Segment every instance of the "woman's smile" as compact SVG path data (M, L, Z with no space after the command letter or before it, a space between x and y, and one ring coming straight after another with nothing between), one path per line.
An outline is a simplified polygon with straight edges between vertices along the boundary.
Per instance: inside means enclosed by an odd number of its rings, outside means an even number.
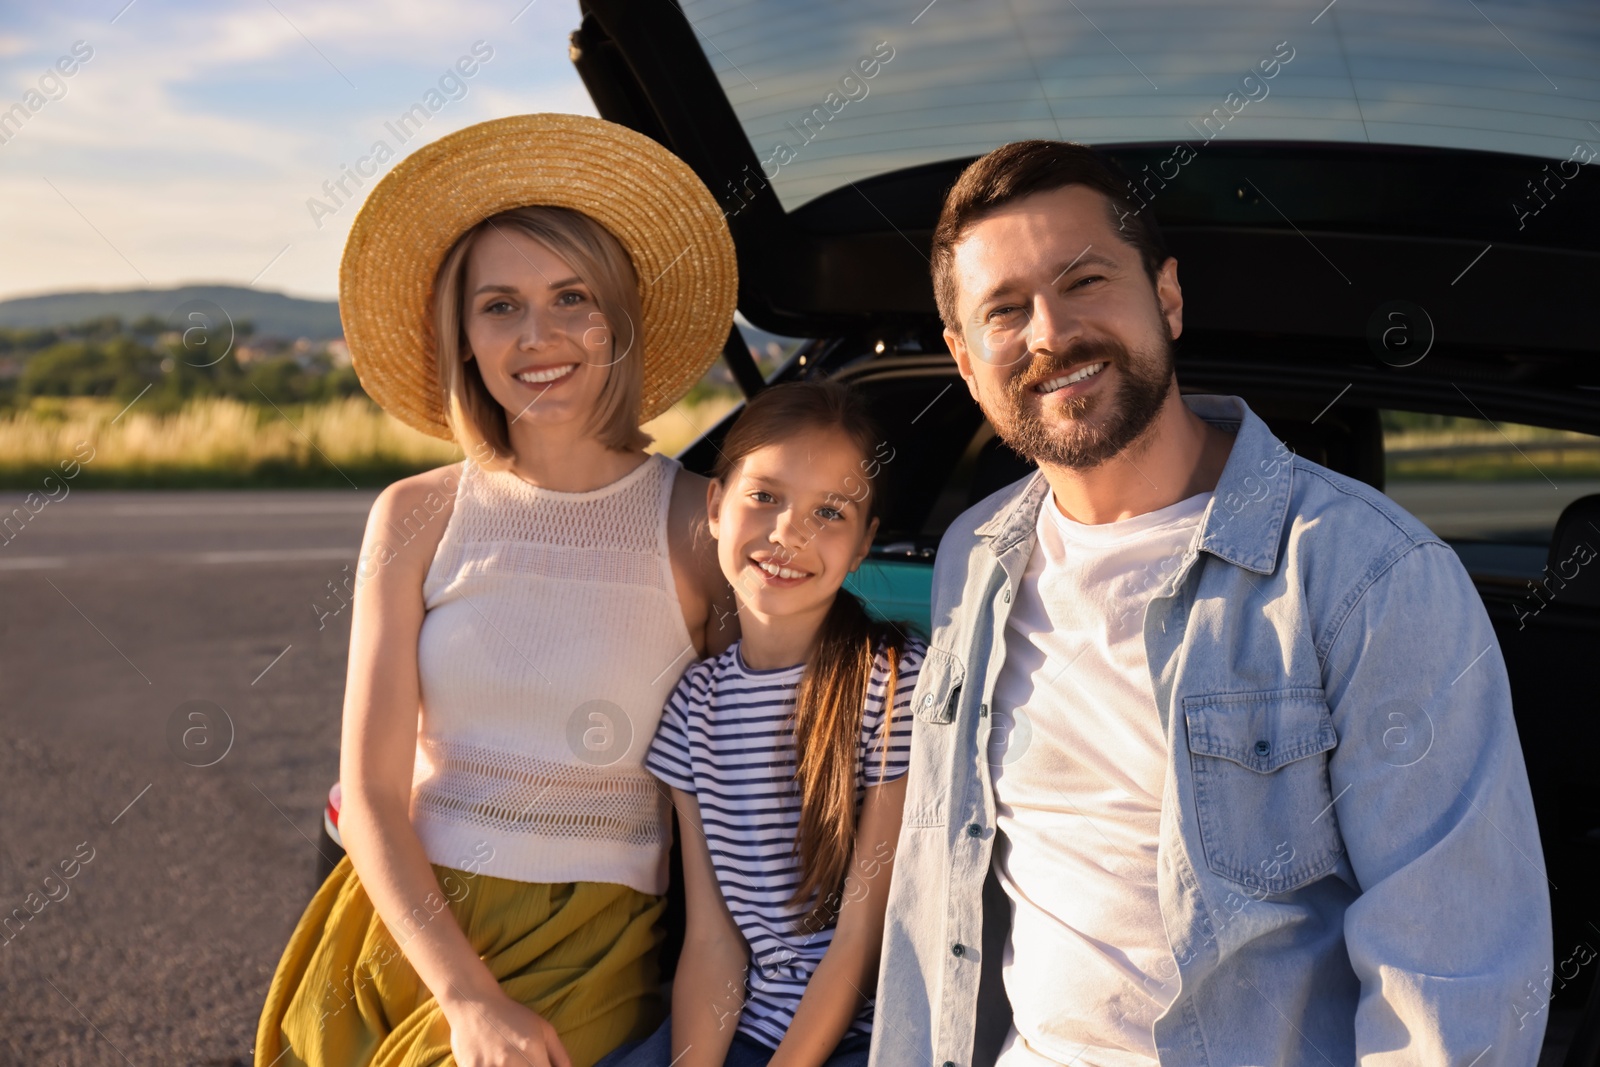
M574 362L538 367L528 367L512 372L512 377L522 383L542 392L569 378L579 365Z

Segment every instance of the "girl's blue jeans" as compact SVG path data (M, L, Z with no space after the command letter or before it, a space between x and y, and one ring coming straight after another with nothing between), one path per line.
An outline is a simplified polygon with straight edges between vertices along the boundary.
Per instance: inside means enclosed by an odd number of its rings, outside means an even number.
M594 1067L670 1067L672 1060L670 1017L651 1036L640 1042L626 1043L601 1059ZM765 1067L777 1051L741 1033L735 1033L723 1067ZM870 1045L870 1035L847 1032L823 1067L866 1067Z

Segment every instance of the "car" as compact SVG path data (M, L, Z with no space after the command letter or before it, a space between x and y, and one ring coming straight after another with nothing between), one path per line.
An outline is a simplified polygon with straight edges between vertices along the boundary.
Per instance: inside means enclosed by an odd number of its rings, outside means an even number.
M1506 994L1508 1011L1549 1014L1543 1065L1600 1065L1600 989L1593 945L1600 944L1600 698L1589 658L1600 641L1600 473L1600 360L1591 317L1600 277L1600 185L1588 170L1600 133L1580 97L1600 64L1600 12L1557 2L1508 8L1425 1L1405 6L1146 3L1136 8L863 2L847 5L581 2L570 55L601 115L649 135L685 159L722 203L739 252L741 316L759 329L806 341L770 378L760 374L736 325L723 358L746 397L777 381L831 376L859 388L886 430L889 509L867 563L850 583L875 614L927 629L932 564L943 531L966 507L1029 473L973 404L945 347L929 281L930 235L946 190L970 160L1005 141L1044 136L1097 144L1121 163L1140 209L1153 211L1180 266L1186 325L1175 358L1184 391L1240 395L1294 451L1388 493L1455 548L1482 597L1507 665L1542 841L1554 916L1555 969ZM686 468L709 473L730 414L679 455ZM1397 724L1397 743L1425 753L1429 724ZM675 855L667 969L683 921ZM336 794L326 824L337 840Z

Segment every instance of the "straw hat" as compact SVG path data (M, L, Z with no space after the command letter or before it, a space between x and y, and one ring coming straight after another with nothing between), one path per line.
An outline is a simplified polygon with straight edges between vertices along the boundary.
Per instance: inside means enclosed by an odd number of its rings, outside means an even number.
M584 116L548 113L503 118L474 125L426 145L399 163L373 190L355 220L345 246L340 273L340 313L354 368L367 394L404 424L436 437L451 439L442 388L438 380L432 319L434 277L447 252L461 234L484 219L511 208L532 205L560 206L585 213L608 229L629 253L641 285L643 372L641 422L666 411L715 361L728 337L738 289L735 250L723 213L707 188L687 165L652 139L617 124Z

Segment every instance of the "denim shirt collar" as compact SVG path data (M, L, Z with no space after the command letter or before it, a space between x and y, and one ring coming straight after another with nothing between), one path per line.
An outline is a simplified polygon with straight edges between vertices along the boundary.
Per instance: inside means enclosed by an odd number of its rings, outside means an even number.
M1204 517L1197 548L1243 568L1266 576L1277 567L1281 534L1289 506L1290 478L1277 476L1287 457L1286 449L1239 396L1187 394L1180 398L1196 416L1237 436ZM1035 471L997 513L974 531L989 540L989 548L999 557L1034 533L1040 507L1052 491L1042 471Z

